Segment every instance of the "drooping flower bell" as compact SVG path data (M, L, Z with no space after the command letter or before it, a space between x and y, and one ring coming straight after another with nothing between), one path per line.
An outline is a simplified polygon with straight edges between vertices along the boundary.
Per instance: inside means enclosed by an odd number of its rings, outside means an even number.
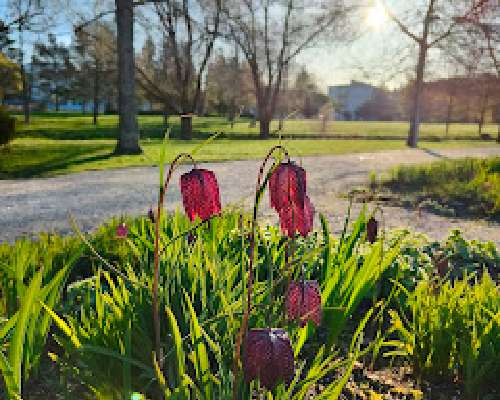
M121 223L117 226L116 231L116 237L119 238L126 238L128 235L128 228L125 223Z
M195 220L197 216L204 221L221 212L221 207L218 183L214 173L208 170L195 168L189 172L182 175L180 181L183 203L186 213L191 221Z
M269 390L274 389L280 382L290 382L294 375L294 355L287 332L281 329L267 328L263 329L252 329L247 333L244 346L243 366L246 381L249 382L255 379L259 379L262 385Z
M310 319L316 326L320 326L322 315L321 298L321 294L318 282L314 280L310 281L301 281L298 283L292 281L289 286L285 304L289 320L299 321L302 328Z
M273 172L269 180L269 185L270 201L271 207L275 208L278 213L283 209L293 204L300 208L303 208L306 195L306 174L304 169L291 161L285 163L281 163Z
M306 194L304 197L303 207L301 207L297 204L293 203L283 208L279 211L280 225L283 232L291 238L297 233L305 237L313 230L313 222L315 210L313 205Z
M367 223L366 227L367 235L367 239L372 245L377 240L378 230L378 221L372 216L371 216Z

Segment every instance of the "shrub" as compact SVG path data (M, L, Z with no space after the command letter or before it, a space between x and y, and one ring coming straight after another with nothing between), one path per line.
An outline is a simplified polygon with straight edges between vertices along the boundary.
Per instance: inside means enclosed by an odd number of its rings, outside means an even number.
M391 311L391 327L389 332L396 335L396 340L387 341L384 345L397 348L384 354L387 356L403 356L411 362L414 372L419 378L440 382L463 382L464 391L467 399L486 398L482 396L500 393L498 378L500 374L500 298L498 294L499 288L486 272L479 281L466 277L464 279L442 284L433 280L421 281L414 292L408 292L408 309L399 313Z
M0 107L0 146L6 146L9 142L13 140L15 132L15 118L11 117L4 108Z

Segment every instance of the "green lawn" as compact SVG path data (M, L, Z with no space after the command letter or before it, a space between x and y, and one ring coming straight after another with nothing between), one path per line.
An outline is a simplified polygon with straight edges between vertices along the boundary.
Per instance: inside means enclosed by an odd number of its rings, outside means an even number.
M116 136L117 115L108 115L100 116L98 125L93 127L91 116L71 113L47 113L33 116L31 124L26 126L20 122L18 126L19 134L23 136L56 139L95 139L112 138ZM365 137L374 136L406 137L409 125L407 122L338 121L328 123L326 132L322 132L320 122L316 120L290 120L285 122L282 135L286 136L291 135L307 138L308 135L328 134ZM193 121L193 129L196 133L209 134L222 131L229 136L246 138L258 134L258 127L250 128L248 119L239 119L232 129L226 118L218 117L195 117ZM139 120L142 138L159 138L163 136L164 130L162 116L148 116L140 115ZM478 137L477 124L452 124L449 133L449 137L469 137L473 139ZM445 124L422 124L421 131L421 138L445 138ZM179 117L170 117L173 135L177 135L179 128ZM482 131L495 135L497 130L496 125L486 125ZM270 131L276 131L278 127L278 121L273 121Z
M164 134L161 116L139 116L144 154L136 156L114 156L113 151L115 143L117 116L100 116L98 127L92 126L90 116L66 113L33 114L31 125L24 126L20 121L18 125L19 138L12 142L8 149L0 150L0 179L47 176L93 169L103 169L145 165L157 165L161 141ZM221 131L226 134L204 147L197 157L202 161L217 161L258 158L263 157L272 145L280 143L276 134L273 139L262 141L257 139L257 128L249 128L248 120L240 120L232 130L224 118L210 117L196 117L194 121L195 140L187 141L175 139L179 123L178 118L170 118L174 138L170 140L168 150L170 158L180 152L188 152L203 141L210 134ZM316 139L307 137L320 125L316 121L288 121L285 125L285 133L281 136L293 154L298 156L368 152L380 150L402 149L406 147L403 139L380 140L370 139ZM405 123L377 122L335 122L330 124L331 132L366 136L386 134L390 136L405 136L407 128ZM478 146L483 145L491 146L496 144L468 140L435 142L422 140L420 146L432 148ZM456 134L468 135L476 128L471 125L455 125ZM439 132L440 126L428 124L423 126L424 139L427 133Z
M157 165L161 143L160 139L148 139L141 141L144 154L135 156L113 156L114 140L76 140L66 141L46 139L34 139L22 138L14 141L8 150L0 151L0 179L46 176L86 170L96 170L131 166L150 165ZM297 156L353 153L406 148L405 143L399 140L310 140L298 139L284 142L290 151ZM216 161L246 159L251 159L263 157L271 146L278 144L279 140L238 140L220 139L206 145L196 158L202 161ZM188 152L203 141L199 140L185 141L173 139L168 144L169 160L180 152ZM422 146L433 149L447 147L478 146L480 142L459 141L461 142L422 142Z

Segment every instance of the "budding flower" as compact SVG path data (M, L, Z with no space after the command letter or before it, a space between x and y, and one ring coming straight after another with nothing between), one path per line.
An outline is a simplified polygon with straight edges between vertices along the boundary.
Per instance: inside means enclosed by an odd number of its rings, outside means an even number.
M155 215L151 207L150 207L148 211L148 216L149 220L153 223L155 223Z
M116 231L116 237L119 238L126 238L128 235L128 228L125 223L121 223L117 226Z
M291 320L299 321L302 327L306 325L307 321L312 321L316 326L320 326L322 314L321 299L321 294L318 282L314 280L311 281L302 281L298 283L292 281L289 286L285 304L288 317Z
M278 213L284 208L288 207L293 204L298 206L299 208L303 208L306 194L306 174L304 169L292 162L285 163L281 163L273 172L269 180L269 190L271 207L275 208Z
M368 220L366 228L367 232L367 240L372 244L377 240L378 230L378 222L373 216Z
M283 233L287 234L290 238L294 237L297 232L304 237L308 235L312 230L315 210L308 196L306 194L304 197L303 207L301 207L297 204L291 204L281 209L279 213L280 221L280 225Z
M444 278L448 272L449 268L449 261L447 256L441 253L433 257L434 264L436 269L438 273L441 278Z
M290 382L294 374L294 355L287 332L281 329L269 328L263 329L251 329L246 336L244 350L243 365L246 381L249 382L258 378L262 385L269 390L274 389L280 382Z
M208 170L195 168L189 172L182 175L180 181L183 203L186 213L192 222L198 216L204 221L215 215L220 213L221 209L219 190L217 180L214 173Z
M190 231L187 235L187 240L189 245L193 244L196 240L196 235L191 232Z

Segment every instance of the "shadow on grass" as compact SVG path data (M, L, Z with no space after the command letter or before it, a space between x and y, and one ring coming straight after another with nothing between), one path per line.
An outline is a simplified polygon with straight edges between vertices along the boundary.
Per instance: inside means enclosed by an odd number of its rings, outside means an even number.
M77 146L54 146L50 149L36 149L35 146L22 146L14 145L9 148L1 150L0 159L0 179L10 179L29 178L49 176L59 172L71 169L71 167L83 164L107 160L116 156L113 152L113 146L107 145Z

